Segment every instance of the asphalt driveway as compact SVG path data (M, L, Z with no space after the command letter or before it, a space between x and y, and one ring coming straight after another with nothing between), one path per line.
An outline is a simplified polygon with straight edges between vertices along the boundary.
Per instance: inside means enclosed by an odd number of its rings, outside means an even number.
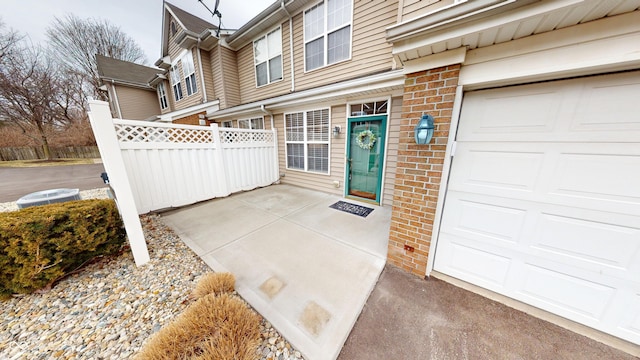
M420 279L391 265L387 265L342 349L338 360L403 359L511 359L598 360L603 359L630 360L638 358L571 331L433 277L428 280ZM632 353L640 355L640 347L633 347Z
M99 175L105 170L103 164L83 164L79 165L49 166L21 168L0 168L0 203L16 201L21 197L30 193L43 190L59 188L77 188L81 190L87 190L106 187Z

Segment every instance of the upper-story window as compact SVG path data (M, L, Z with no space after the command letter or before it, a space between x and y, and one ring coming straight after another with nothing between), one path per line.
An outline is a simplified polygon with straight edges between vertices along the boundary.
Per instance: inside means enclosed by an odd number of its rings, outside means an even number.
M168 106L166 91L165 87L164 82L162 82L158 85L157 89L158 97L159 97L160 107L163 110L167 108Z
M317 4L304 12L304 31L305 53L305 70L307 71L348 59L350 58L351 44L352 0L326 0Z
M183 74L184 74L186 88L187 92L187 96L191 95L197 92L197 87L196 83L195 70L192 53L188 52L181 58Z
M175 101L180 101L183 97L183 95L181 85L181 79L176 65L174 65L174 66L170 68L170 79L172 88L174 95Z
M282 64L282 46L281 29L279 28L274 30L254 41L254 61L257 86L265 85L281 79L283 78Z
M264 121L262 117L257 117L259 118L243 119L238 120L238 127L242 129L254 129L252 130L260 129L264 129Z

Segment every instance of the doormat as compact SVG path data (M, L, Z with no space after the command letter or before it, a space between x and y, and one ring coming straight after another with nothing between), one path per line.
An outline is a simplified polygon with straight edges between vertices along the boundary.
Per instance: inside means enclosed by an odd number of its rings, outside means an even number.
M342 201L339 201L329 206L331 208L363 217L367 217L374 209L358 205L357 205Z

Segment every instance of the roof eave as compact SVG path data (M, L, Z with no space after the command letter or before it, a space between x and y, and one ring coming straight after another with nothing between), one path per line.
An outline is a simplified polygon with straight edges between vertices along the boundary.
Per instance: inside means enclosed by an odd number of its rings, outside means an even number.
M291 4L294 0L277 0L231 35L225 39L227 44L234 49L240 48L264 31L261 26L264 23L268 20L279 19L283 20L288 18L288 13L286 10L287 5Z

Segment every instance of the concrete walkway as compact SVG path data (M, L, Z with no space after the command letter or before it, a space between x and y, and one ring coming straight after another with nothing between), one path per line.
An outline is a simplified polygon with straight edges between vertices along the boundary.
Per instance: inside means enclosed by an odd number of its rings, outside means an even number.
M341 200L352 202L335 196L287 185L273 185L268 187L217 199L163 214L163 221L175 230L182 239L215 271L230 271L236 276L236 288L243 297L268 320L309 360L336 358L376 283L385 264L391 208L362 204L375 210L365 218L329 208L331 204Z

